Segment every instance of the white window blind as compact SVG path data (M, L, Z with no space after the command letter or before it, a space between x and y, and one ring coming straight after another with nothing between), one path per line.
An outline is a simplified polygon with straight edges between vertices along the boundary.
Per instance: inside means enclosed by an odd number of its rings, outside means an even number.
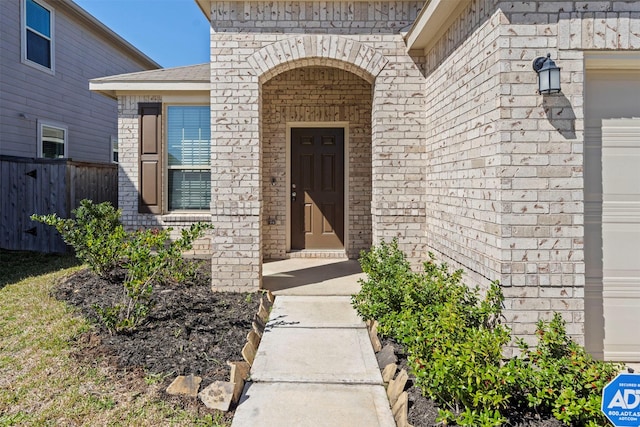
M210 167L210 108L206 106L169 106L167 110L167 118L168 188L168 210L204 210L209 209L211 190Z

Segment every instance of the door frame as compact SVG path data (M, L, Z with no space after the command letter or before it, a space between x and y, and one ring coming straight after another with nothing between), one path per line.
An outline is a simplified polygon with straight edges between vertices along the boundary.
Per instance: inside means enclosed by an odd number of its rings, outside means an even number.
M344 210L344 250L346 254L349 248L349 237L350 225L348 220L349 210L349 206L348 202L349 198L349 160L350 156L349 145L349 122L340 121L334 122L286 122L286 176L285 180L286 190L285 196L286 216L285 224L286 230L286 253L291 253L291 201L290 197L291 187L291 130L294 128L342 128L344 132L344 198L343 202Z

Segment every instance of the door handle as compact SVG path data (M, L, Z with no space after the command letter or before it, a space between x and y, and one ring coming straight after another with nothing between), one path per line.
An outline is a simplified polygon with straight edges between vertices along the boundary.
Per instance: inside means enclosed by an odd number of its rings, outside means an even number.
M294 203L296 200L297 193L295 191L291 193L291 198Z

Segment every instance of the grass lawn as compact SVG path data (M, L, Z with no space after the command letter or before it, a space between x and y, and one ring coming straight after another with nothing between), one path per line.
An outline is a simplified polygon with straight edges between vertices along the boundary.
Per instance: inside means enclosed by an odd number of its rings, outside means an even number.
M74 257L0 251L0 427L17 425L24 426L156 426L222 425L209 415L204 418L177 408L157 398L158 384L153 378L141 378L116 372L105 363L95 359L91 364L78 362L74 355L81 351L81 346L76 340L82 333L90 330L92 326L63 303L51 297L50 292L58 279L80 268Z

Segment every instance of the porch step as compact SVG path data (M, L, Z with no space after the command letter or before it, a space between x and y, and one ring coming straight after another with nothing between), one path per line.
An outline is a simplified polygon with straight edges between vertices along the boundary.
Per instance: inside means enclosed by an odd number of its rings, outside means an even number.
M287 254L290 259L305 258L321 258L342 259L346 259L348 258L344 250L302 250L298 251L292 251Z

